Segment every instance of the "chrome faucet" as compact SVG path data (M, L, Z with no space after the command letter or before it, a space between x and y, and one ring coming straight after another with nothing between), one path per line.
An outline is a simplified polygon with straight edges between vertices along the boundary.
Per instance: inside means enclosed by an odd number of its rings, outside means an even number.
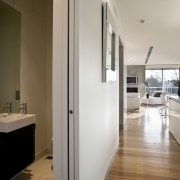
M5 109L7 109L7 112L8 114L12 112L12 103L11 102L7 102L5 107L3 107L3 111Z
M21 104L20 105L19 111L20 110L21 112L21 109L23 114L27 114L27 103L23 103Z

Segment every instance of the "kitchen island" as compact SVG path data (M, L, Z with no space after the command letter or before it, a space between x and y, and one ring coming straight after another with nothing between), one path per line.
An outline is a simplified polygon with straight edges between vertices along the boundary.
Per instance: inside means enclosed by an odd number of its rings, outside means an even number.
M176 96L170 96L169 99L169 130L172 135L180 146L180 97Z

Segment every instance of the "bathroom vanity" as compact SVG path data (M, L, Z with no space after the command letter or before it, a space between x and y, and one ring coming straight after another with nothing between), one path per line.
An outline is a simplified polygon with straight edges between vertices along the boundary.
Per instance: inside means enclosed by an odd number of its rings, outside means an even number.
M28 114L24 115L20 114L14 114L6 117L0 118L0 179L5 180L9 180L20 172L34 161L35 157L35 127L36 117L37 116Z

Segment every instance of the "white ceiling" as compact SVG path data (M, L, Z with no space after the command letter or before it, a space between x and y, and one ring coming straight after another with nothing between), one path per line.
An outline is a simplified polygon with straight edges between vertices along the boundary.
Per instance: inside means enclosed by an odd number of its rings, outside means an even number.
M164 64L180 64L180 0L116 0L118 6L119 16L122 25L123 35L123 39L125 40L125 44L127 55L127 64L130 65L141 64L145 64L145 62L148 52L150 46L154 46L153 47L152 53L147 64L147 65ZM139 22L143 19L146 21L143 23Z

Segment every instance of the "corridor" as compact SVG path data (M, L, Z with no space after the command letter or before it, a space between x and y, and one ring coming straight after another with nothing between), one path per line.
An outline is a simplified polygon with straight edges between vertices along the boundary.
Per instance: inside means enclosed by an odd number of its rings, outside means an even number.
M124 130L120 132L120 145L116 153L111 169L109 173L108 180L172 180L176 180L180 179L180 147L169 133L169 117L162 117L159 113L159 107L148 107L144 106L138 111L129 112L127 115L127 122Z

